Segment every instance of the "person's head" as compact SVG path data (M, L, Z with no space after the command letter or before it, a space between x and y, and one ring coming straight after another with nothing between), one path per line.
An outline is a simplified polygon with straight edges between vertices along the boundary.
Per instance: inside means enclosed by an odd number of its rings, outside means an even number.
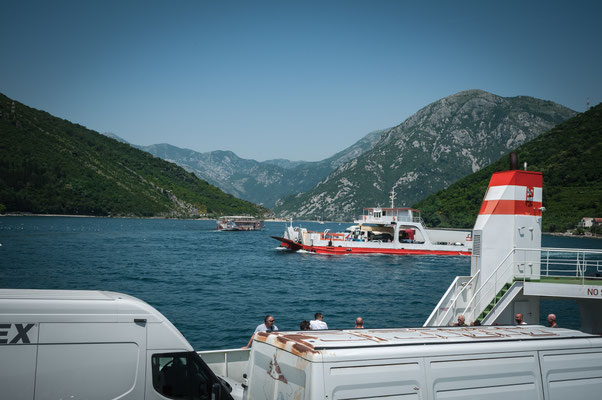
M303 320L300 324L300 330L311 330L310 324L309 321Z
M517 324L521 324L523 321L523 314L521 313L517 313L515 316L515 321Z
M549 314L547 317L547 321L549 325L550 326L554 326L556 323L556 315L554 314Z
M362 318L361 317L357 317L355 321L355 328L364 328L364 323Z
M265 325L268 329L272 327L274 324L274 317L271 315L266 315L264 319L264 323Z
M323 319L323 315L322 314L318 312L319 313L315 313L315 320L321 320Z
M463 315L459 315L457 319L458 325L464 325L465 323L465 317Z

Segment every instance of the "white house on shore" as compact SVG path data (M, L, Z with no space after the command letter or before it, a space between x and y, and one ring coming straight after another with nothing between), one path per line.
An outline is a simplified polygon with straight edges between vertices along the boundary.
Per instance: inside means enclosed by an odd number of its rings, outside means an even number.
M590 228L595 225L601 225L602 223L602 218L583 217L581 221L577 227Z

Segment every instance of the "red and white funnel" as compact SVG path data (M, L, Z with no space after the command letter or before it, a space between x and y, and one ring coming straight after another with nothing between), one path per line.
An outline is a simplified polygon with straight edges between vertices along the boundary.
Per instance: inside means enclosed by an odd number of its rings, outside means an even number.
M531 279L539 279L539 251L532 251L516 253L509 256L512 248L541 249L542 181L542 174L538 172L512 170L494 173L492 177L473 230L473 250L471 264L471 276L480 271L479 280L487 279L491 274L499 272L498 266L502 263L510 262L516 265L514 272ZM521 260L515 260L514 257L521 257Z

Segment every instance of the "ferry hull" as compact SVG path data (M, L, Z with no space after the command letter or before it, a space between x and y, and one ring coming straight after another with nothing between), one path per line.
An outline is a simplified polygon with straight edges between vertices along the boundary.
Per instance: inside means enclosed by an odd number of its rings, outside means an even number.
M370 248L339 247L330 247L312 246L314 247L305 246L304 250L306 250L320 254L381 254L404 255L437 255L460 256L470 256L472 252L464 251L431 250L411 249L392 249Z
M471 251L453 250L417 249L397 248L381 248L359 247L346 247L342 246L338 247L330 246L309 246L281 237L271 236L275 239L281 242L281 246L289 249L292 251L296 251L303 250L319 254L381 254L404 255L437 255L460 256L471 256Z

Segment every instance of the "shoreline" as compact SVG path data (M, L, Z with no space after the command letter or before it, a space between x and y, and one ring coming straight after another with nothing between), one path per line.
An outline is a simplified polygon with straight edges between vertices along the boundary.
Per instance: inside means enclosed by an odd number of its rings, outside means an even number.
M0 214L0 218L5 217L56 217L79 218L101 218L124 219L158 219L189 220L193 221L200 220L218 220L215 218L201 217L197 218L162 217L149 217L127 216L102 216L90 215L68 214L47 214L25 213L7 213L3 214ZM602 234L577 235L565 232L541 232L545 235L564 237L583 238L602 239ZM263 219L264 222L281 222L288 223L290 220L274 218L269 218L267 219ZM350 222L320 221L300 220L296 222L335 223L348 223ZM457 228L463 230L465 229Z
M542 234L554 236L566 237L583 238L602 239L602 235L598 234L582 235L577 235L570 233L565 233L567 232L562 233L558 232L542 232Z
M216 218L201 217L197 218L183 217L150 217L128 216L102 216L92 215L70 214L47 214L25 213L7 213L3 214L0 214L0 218L3 217L55 217L78 218L96 218L119 219L163 219L186 220L216 220Z

